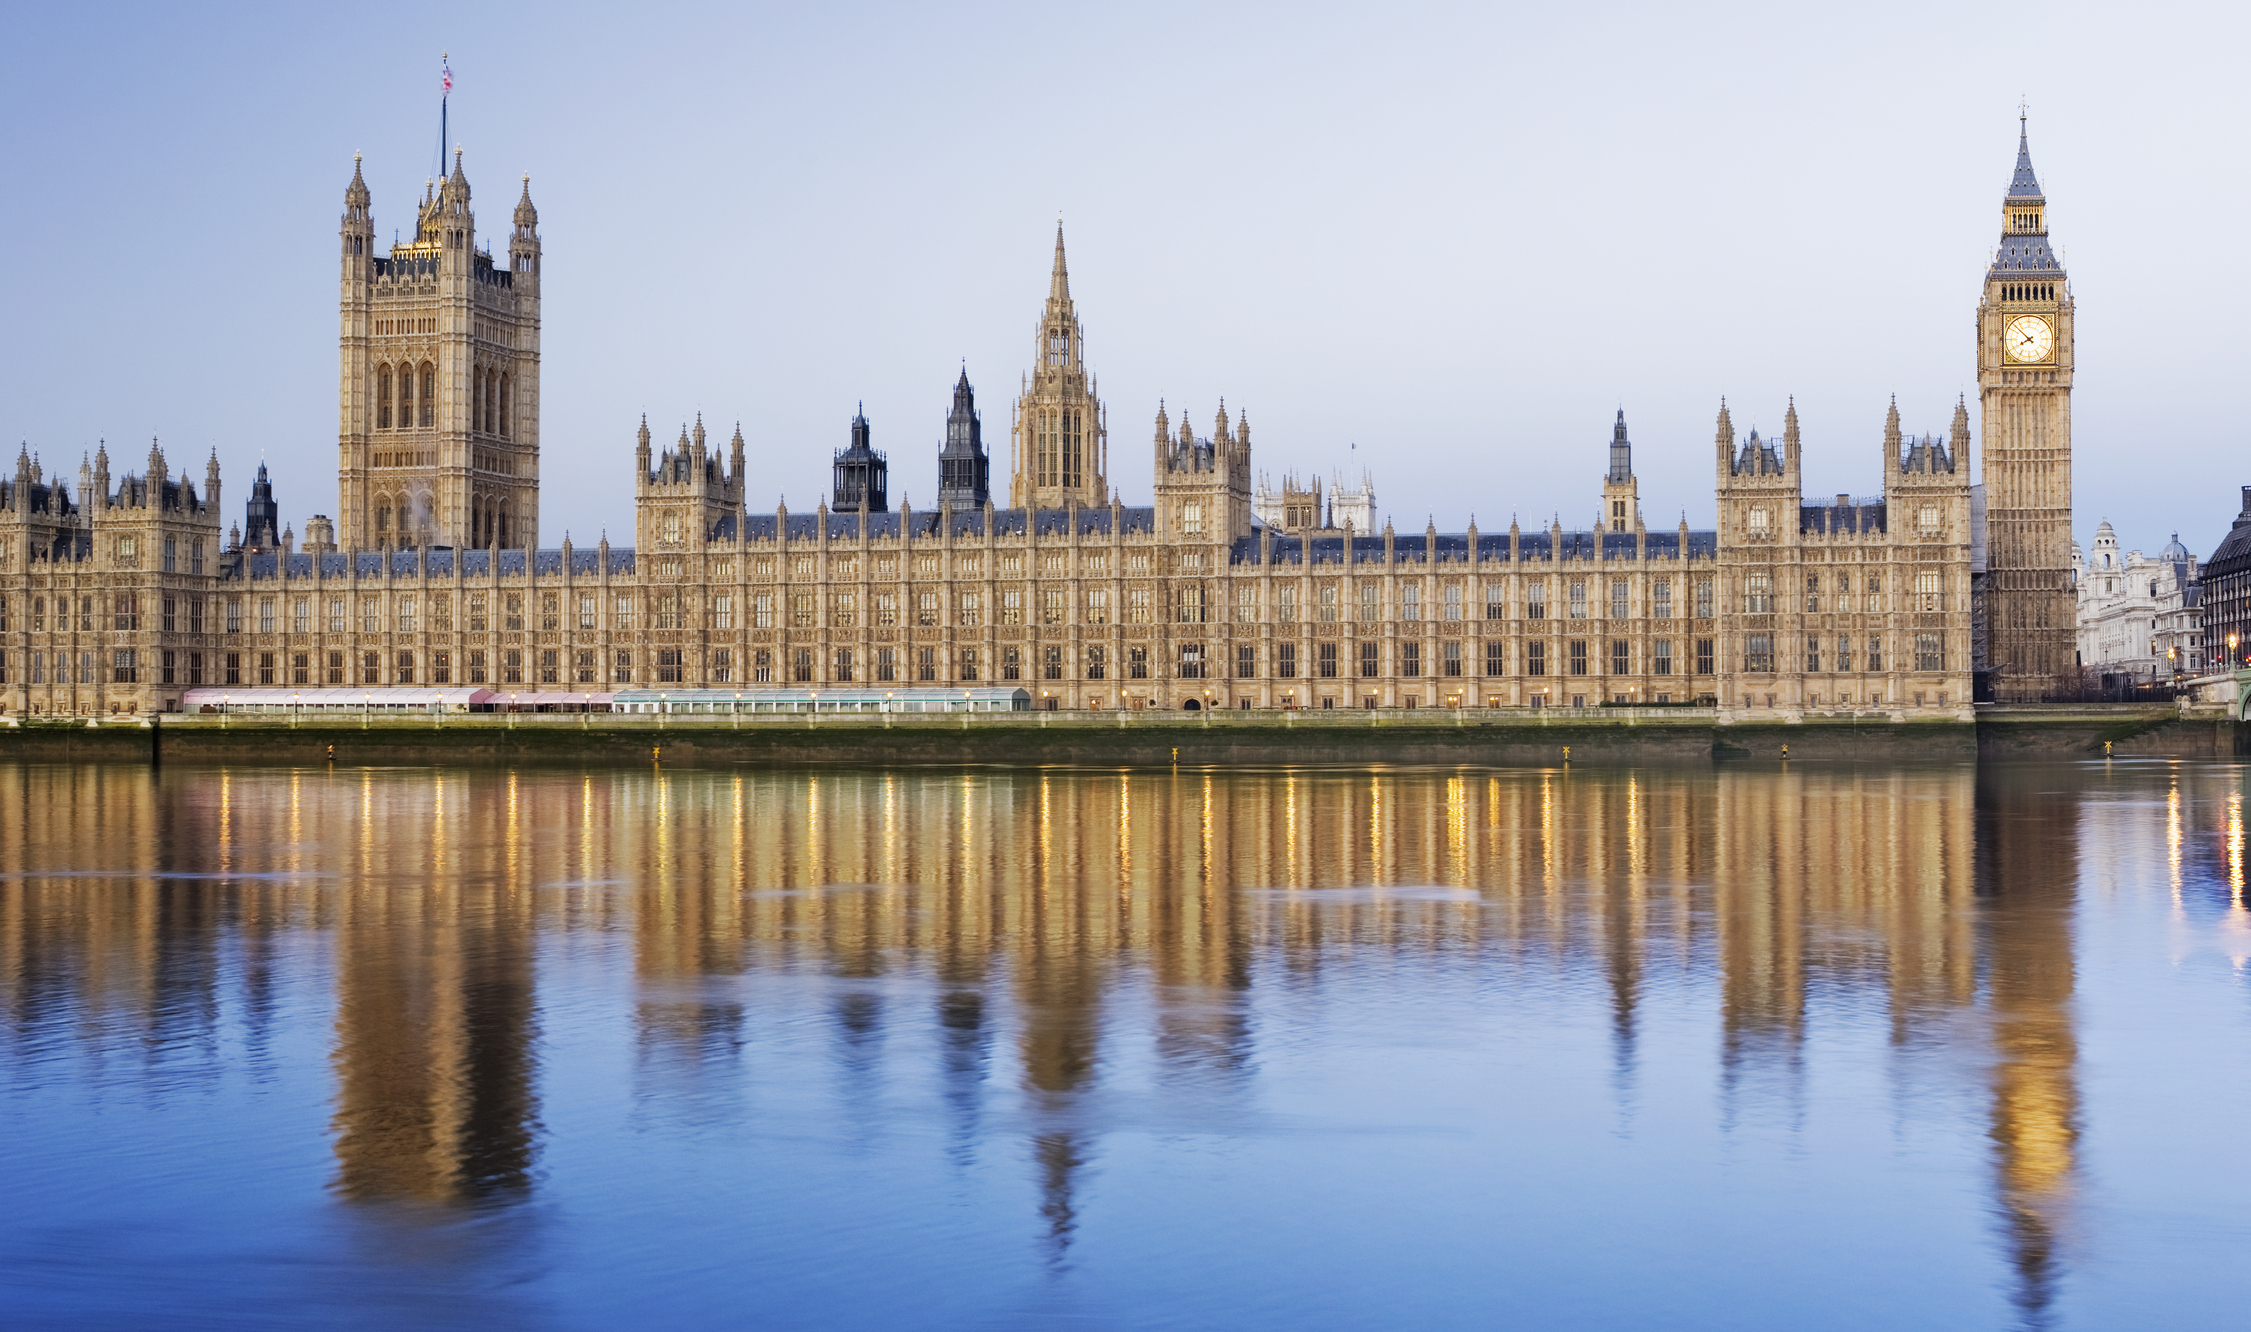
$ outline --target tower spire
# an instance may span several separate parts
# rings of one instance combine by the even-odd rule
[[[1070,301],[1062,218],[1059,213],[1051,283],[1050,301],[1067,305]]]
[[[2020,107],[2020,144],[2008,196],[2011,200],[2024,199],[2038,200],[2043,198],[2029,155],[2027,121]]]

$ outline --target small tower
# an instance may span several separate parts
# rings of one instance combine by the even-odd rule
[[[887,512],[887,458],[870,446],[870,426],[864,415],[864,405],[851,422],[850,446],[834,456],[833,512],[856,512],[864,506],[871,513]]]
[[[644,416],[636,435],[636,540],[640,549],[659,552],[686,551],[701,548],[729,515],[738,512],[741,479],[728,476],[708,448],[705,431],[699,414],[692,431],[684,426],[675,446],[652,459],[651,438]]]
[[[1168,438],[1168,417],[1161,404],[1153,444],[1158,533],[1165,539],[1192,542],[1227,541],[1249,536],[1252,530],[1252,497],[1250,489],[1250,450],[1247,415],[1231,424],[1223,402],[1215,415],[1212,438],[1198,439],[1184,414],[1176,436]]]
[[[245,524],[245,545],[256,550],[273,550],[279,547],[279,508],[273,496],[273,491],[266,465],[261,462],[246,505]]]
[[[989,460],[981,440],[981,422],[975,407],[973,391],[964,368],[954,387],[953,406],[947,419],[945,437],[940,456],[940,473],[937,508],[941,512],[976,512],[989,503]]]
[[[1641,522],[1638,506],[1638,483],[1632,470],[1631,445],[1622,408],[1617,413],[1609,454],[1609,464],[1603,487],[1604,527],[1611,532],[1639,531]]]

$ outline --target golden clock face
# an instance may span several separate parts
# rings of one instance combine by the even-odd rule
[[[2054,340],[2052,327],[2048,320],[2040,316],[2027,314],[2014,317],[2007,322],[2003,333],[2005,359],[2012,362],[2035,363],[2048,361],[2052,356]]]

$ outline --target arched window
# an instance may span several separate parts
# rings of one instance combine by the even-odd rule
[[[379,369],[377,384],[377,419],[376,424],[378,428],[390,428],[392,421],[392,372],[390,366],[386,365]]]
[[[418,422],[421,427],[430,427],[434,425],[434,407],[433,400],[435,396],[436,383],[434,366],[425,363],[421,371],[421,393]]]
[[[498,407],[498,434],[503,437],[510,437],[510,394],[512,390],[512,376],[503,373],[499,378]]]
[[[473,370],[473,385],[471,401],[471,428],[473,432],[482,432],[484,428],[484,371],[480,368]]]
[[[398,408],[396,421],[399,428],[411,428],[415,373],[412,366],[402,366],[399,371],[397,400]]]
[[[392,511],[387,501],[379,499],[375,514],[375,527],[379,542],[388,533]]]
[[[509,538],[510,517],[507,504],[502,504],[499,509],[497,518],[498,530],[498,546],[503,549],[507,549]]]

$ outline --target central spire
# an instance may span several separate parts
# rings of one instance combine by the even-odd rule
[[[1067,306],[1070,300],[1062,221],[1059,215],[1051,280],[1050,302]]]
[[[1049,294],[1037,324],[1034,366],[1016,406],[1012,427],[1010,503],[1013,508],[1062,508],[1074,503],[1089,507],[1108,503],[1106,433],[1093,377],[1086,368],[1082,330],[1070,293],[1062,218],[1058,216]]]

